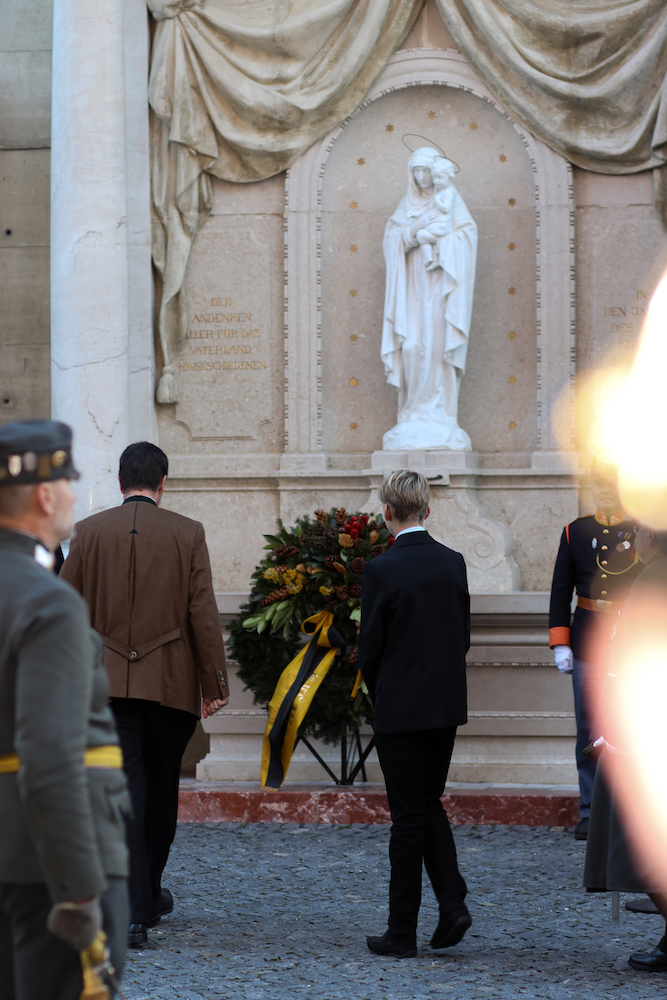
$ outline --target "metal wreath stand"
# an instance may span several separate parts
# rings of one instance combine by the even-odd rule
[[[365,763],[375,744],[373,735],[363,750],[359,728],[355,726],[348,732],[347,724],[343,723],[341,731],[341,756],[340,779],[334,772],[302,732],[298,734],[294,746],[294,751],[299,743],[303,743],[310,753],[318,762],[337,786],[352,786],[359,773],[363,782],[367,782]]]

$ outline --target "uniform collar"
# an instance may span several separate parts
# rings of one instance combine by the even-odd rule
[[[603,514],[599,509],[596,509],[595,516],[596,521],[606,527],[614,526],[626,520],[627,516],[625,512],[620,512],[610,515]]]
[[[0,545],[21,550],[34,558],[37,563],[46,569],[52,570],[55,560],[54,554],[42,540],[32,533],[16,529],[0,528]]]

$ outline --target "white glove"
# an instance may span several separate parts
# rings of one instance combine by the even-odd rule
[[[98,896],[86,902],[66,902],[57,904],[52,907],[47,919],[47,929],[53,934],[71,946],[75,951],[79,952],[89,947],[93,942],[102,926],[102,914]]]
[[[573,654],[569,645],[556,645],[553,649],[555,659],[555,663],[560,672],[566,674],[572,674],[573,670]]]

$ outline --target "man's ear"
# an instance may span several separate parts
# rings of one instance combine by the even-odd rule
[[[124,491],[121,483],[120,476],[120,474],[118,477],[119,487],[122,495],[124,495]]]
[[[385,503],[383,509],[383,515],[385,522],[393,520],[393,517],[391,509],[389,505]]]
[[[430,514],[430,504],[427,508],[424,518],[424,520],[428,519],[428,518]]]
[[[51,516],[55,509],[54,493],[52,483],[48,481],[46,482],[38,483],[33,493],[34,502],[42,515]]]

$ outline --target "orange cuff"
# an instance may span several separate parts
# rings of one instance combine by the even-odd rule
[[[560,627],[549,628],[549,643],[551,649],[557,645],[570,645],[570,627],[560,626]]]

